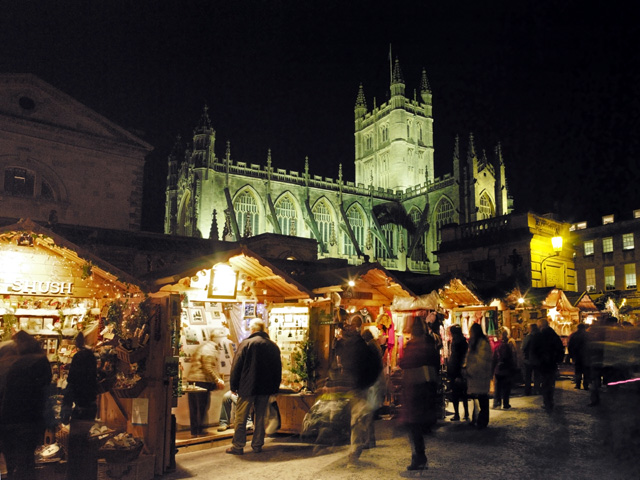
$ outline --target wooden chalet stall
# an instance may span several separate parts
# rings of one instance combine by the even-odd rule
[[[279,345],[282,355],[283,375],[281,387],[283,394],[278,400],[281,413],[281,431],[288,431],[291,415],[283,405],[285,396],[302,390],[300,378],[293,372],[294,357],[309,335],[309,307],[311,292],[269,261],[244,246],[233,244],[231,248],[181,264],[177,264],[166,270],[154,273],[149,279],[158,295],[177,295],[180,299],[175,353],[180,379],[175,391],[173,414],[176,422],[178,446],[200,443],[213,436],[213,431],[206,431],[199,439],[189,435],[190,418],[187,397],[194,388],[188,381],[191,356],[207,338],[216,342],[219,355],[218,362],[222,376],[228,381],[235,352],[239,343],[249,335],[249,322],[258,317],[265,322],[271,339]],[[210,406],[207,414],[206,427],[218,425],[222,397],[229,387],[228,383],[225,389],[210,392]]]
[[[454,324],[461,327],[464,335],[468,337],[469,333],[469,328],[472,323],[480,323],[487,335],[494,335],[498,324],[498,311],[497,307],[485,305],[475,292],[460,279],[444,277],[432,277],[425,281],[425,286],[431,289],[428,293],[412,298],[395,298],[392,308],[401,325],[408,325],[412,316],[417,314],[423,316],[430,312],[438,314],[441,321],[440,334],[443,340],[443,358],[448,356],[449,327]],[[399,328],[407,336],[409,332],[409,326]]]
[[[163,308],[150,299],[141,307],[145,295],[137,280],[51,231],[27,220],[0,229],[0,290],[2,294],[0,305],[3,339],[7,339],[18,330],[23,330],[37,338],[45,350],[51,364],[55,383],[52,387],[53,399],[60,402],[69,365],[75,350],[73,339],[80,330],[85,334],[86,342],[99,357],[98,365],[102,380],[96,422],[114,437],[136,439],[137,454],[126,449],[119,450],[120,457],[130,455],[130,461],[114,466],[105,460],[98,460],[98,472],[130,469],[138,480],[149,480],[157,473],[162,473],[168,450],[165,445],[167,429],[162,407],[166,389],[163,380],[164,358],[162,324]],[[46,448],[47,458],[41,457],[41,468],[47,468],[49,479],[64,474],[56,470],[56,461],[63,458],[69,431],[57,419],[58,427],[51,427],[43,441],[58,448]],[[99,458],[107,458],[109,453],[101,449]],[[137,322],[135,330],[131,329],[133,319]]]
[[[563,290],[556,288],[530,288],[525,293],[516,288],[503,299],[504,309],[504,325],[511,329],[513,337],[519,342],[528,331],[528,324],[537,322],[541,318],[547,318],[551,327],[562,337],[568,337],[576,328],[580,320],[580,309],[572,304]]]

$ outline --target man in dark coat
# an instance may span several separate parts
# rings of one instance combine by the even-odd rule
[[[531,353],[535,355],[539,362],[539,367],[543,400],[543,407],[549,412],[554,408],[554,391],[558,365],[563,359],[565,350],[562,341],[555,331],[550,327],[546,319],[538,319],[539,334],[532,338]]]
[[[524,360],[524,395],[538,395],[540,392],[540,375],[538,361],[534,354],[531,351],[532,339],[540,333],[537,324],[531,323],[529,326],[529,333],[524,338],[521,347]],[[533,389],[531,387],[533,381]]]
[[[83,333],[79,332],[74,339],[74,343],[77,349],[72,358],[67,379],[67,386],[64,393],[61,415],[63,424],[69,424],[69,431],[66,478],[70,480],[82,478],[89,480],[97,479],[97,447],[88,441],[89,434],[97,413],[97,361],[93,351],[86,347]]]
[[[574,362],[575,374],[574,380],[576,389],[580,389],[582,383],[582,387],[587,391],[589,388],[590,377],[589,370],[587,336],[586,325],[582,323],[578,325],[578,326],[576,331],[569,336],[568,345],[568,352],[571,359]]]
[[[235,416],[235,429],[232,446],[227,449],[226,453],[240,455],[244,454],[244,447],[246,443],[246,424],[252,406],[254,411],[254,431],[251,444],[253,451],[257,453],[261,452],[264,444],[265,430],[265,417],[269,401],[269,397],[279,391],[282,373],[282,367],[279,347],[271,340],[265,330],[265,323],[258,319],[254,319],[250,324],[250,336],[240,344],[232,365],[230,380],[230,390],[238,395]]]

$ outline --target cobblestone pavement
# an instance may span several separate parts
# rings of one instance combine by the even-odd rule
[[[514,396],[511,410],[491,410],[489,428],[478,431],[464,422],[452,422],[448,415],[426,439],[429,468],[424,477],[438,480],[581,479],[639,480],[640,468],[636,461],[640,448],[640,392],[638,385],[604,392],[601,407],[588,407],[588,392],[574,389],[569,381],[563,380],[556,392],[556,407],[550,415],[541,406],[541,396]],[[177,454],[177,471],[163,475],[163,480],[175,480],[187,478],[216,479],[295,479],[299,480],[372,479],[379,480],[400,478],[410,460],[409,443],[393,419],[376,421],[377,447],[363,452],[358,469],[347,469],[347,446],[320,448],[302,441],[296,436],[269,437],[262,453],[256,454],[247,445],[244,456],[225,455],[226,444],[204,450]]]

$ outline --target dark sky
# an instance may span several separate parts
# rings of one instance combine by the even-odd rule
[[[491,152],[498,141],[502,144],[509,185],[518,211],[557,212],[570,221],[640,209],[639,185],[640,84],[638,20],[631,1],[524,0],[310,1],[156,1],[0,1],[0,72],[33,73],[156,147],[147,161],[143,228],[161,232],[167,156],[178,133],[189,140],[206,102],[217,135],[216,154],[223,157],[228,139],[233,160],[264,165],[269,147],[275,167],[302,171],[308,155],[311,173],[336,178],[340,162],[347,180],[354,180],[353,111],[358,85],[362,82],[369,107],[387,100],[389,81],[388,45],[401,63],[409,96],[419,89],[420,71],[425,67],[433,90],[436,176],[450,172],[454,138],[458,134],[465,153],[470,132],[474,133],[477,150]]]

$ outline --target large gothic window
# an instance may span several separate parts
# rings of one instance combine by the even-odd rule
[[[365,148],[368,152],[369,151],[373,149],[373,138],[371,134],[367,134],[365,138]]]
[[[276,204],[275,208],[277,220],[280,226],[281,233],[284,235],[297,236],[296,210],[294,205],[289,196],[282,197]]]
[[[253,236],[259,234],[259,221],[258,206],[253,195],[249,191],[244,191],[234,200],[234,211],[236,216],[238,227],[241,236]]]
[[[495,215],[495,211],[491,200],[485,192],[481,197],[479,206],[478,215],[478,220],[493,218]]]
[[[381,227],[381,232],[386,239],[389,246],[391,252],[396,252],[396,237],[397,229],[395,224],[386,224]],[[389,252],[385,248],[382,242],[376,237],[375,240],[375,254],[376,258],[383,259],[390,258]]]
[[[319,230],[322,241],[326,244],[330,243],[332,231],[333,226],[332,224],[330,211],[328,207],[324,201],[319,201],[314,207],[312,211],[317,225]]]
[[[425,249],[426,240],[425,242],[426,233],[423,233],[418,240],[414,249],[411,255],[411,259],[415,261],[427,261],[428,259]],[[416,231],[419,227],[419,223],[421,218],[421,211],[417,208],[413,208],[410,213],[411,220],[416,227]]]
[[[437,247],[439,247],[441,240],[441,227],[454,222],[454,208],[452,203],[447,199],[443,198],[438,205],[435,213],[436,227],[436,239]]]
[[[347,218],[353,232],[356,241],[361,248],[362,248],[364,241],[364,237],[365,225],[364,218],[360,210],[356,206],[352,206],[347,212]],[[346,232],[343,232],[343,254],[351,256],[356,255],[355,247],[349,236]]]

